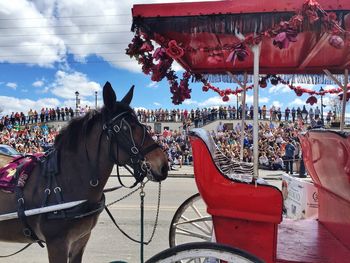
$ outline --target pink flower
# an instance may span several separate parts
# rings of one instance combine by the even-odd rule
[[[290,28],[289,28],[285,31],[281,32],[275,37],[273,41],[273,45],[274,45],[280,48],[280,49],[284,49],[289,47],[289,43],[292,42],[296,42],[297,31],[294,30]]]
[[[246,48],[244,44],[243,43],[239,43],[229,55],[226,60],[226,62],[232,62],[234,65],[237,58],[240,61],[244,61],[247,56],[248,56],[248,51],[247,53]]]
[[[168,44],[168,48],[166,50],[167,55],[173,58],[173,59],[177,59],[181,58],[184,54],[184,50],[179,46],[175,40],[170,40]]]

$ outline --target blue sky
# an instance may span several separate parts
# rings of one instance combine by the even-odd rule
[[[162,108],[200,108],[222,105],[236,105],[236,99],[233,95],[228,103],[223,103],[220,97],[214,92],[202,92],[202,85],[194,83],[190,85],[192,89],[192,99],[186,101],[181,105],[171,105],[171,96],[167,82],[154,83],[150,80],[150,76],[143,75],[138,65],[125,54],[125,49],[133,36],[130,31],[131,23],[131,8],[134,3],[175,2],[176,1],[124,1],[102,0],[98,1],[62,0],[52,1],[35,0],[31,1],[21,0],[12,0],[10,6],[6,0],[0,2],[0,106],[3,115],[15,111],[22,111],[27,112],[30,108],[37,109],[44,107],[70,106],[75,107],[75,91],[79,91],[82,105],[94,106],[95,102],[95,91],[98,91],[98,105],[102,104],[101,92],[104,82],[109,81],[115,89],[118,98],[122,98],[132,84],[136,86],[132,106],[138,108],[142,107],[151,109]],[[293,91],[282,85],[260,89],[260,104],[269,106],[274,105],[281,108],[303,105],[308,96],[297,97]],[[214,84],[220,88],[236,88],[235,84]],[[247,95],[247,103],[252,104],[252,93],[250,90]],[[175,66],[179,75],[182,74],[180,66]],[[329,95],[323,99],[326,105],[329,100]],[[319,87],[308,86],[308,88],[319,89]]]

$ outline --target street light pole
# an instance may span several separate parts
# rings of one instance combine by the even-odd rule
[[[323,97],[324,93],[323,95],[324,89],[321,87],[319,91],[321,94],[320,93],[321,99],[321,120],[323,126],[324,123],[323,108]]]
[[[239,104],[241,97],[241,93],[237,93],[237,102],[236,115],[236,119],[239,119],[239,111],[238,113]]]
[[[76,117],[77,117],[79,112],[78,108],[79,104],[79,92],[77,91],[75,92],[76,98]]]
[[[95,91],[95,108],[97,111],[97,97],[98,93],[99,92]]]

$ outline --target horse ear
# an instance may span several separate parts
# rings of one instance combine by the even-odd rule
[[[128,92],[121,101],[122,102],[128,104],[129,106],[133,97],[134,85],[133,85]]]
[[[110,83],[107,81],[104,86],[103,89],[103,98],[104,104],[106,107],[108,109],[112,111],[114,108],[115,103],[116,105],[116,95]]]

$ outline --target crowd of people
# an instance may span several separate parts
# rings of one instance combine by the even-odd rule
[[[261,122],[259,129],[259,164],[262,169],[284,169],[288,172],[293,173],[293,161],[301,159],[301,151],[297,136],[301,129],[302,115],[304,109],[290,110],[291,119],[287,107],[284,117],[284,122],[281,118],[280,109],[273,107],[269,114],[270,122]],[[191,148],[187,134],[188,128],[197,127],[196,118],[200,119],[203,125],[208,121],[219,119],[223,120],[241,118],[240,112],[236,115],[235,107],[225,107],[191,110],[175,110],[171,111],[163,110],[137,110],[136,114],[142,122],[162,121],[182,121],[187,124],[182,126],[183,130],[175,131],[165,131],[160,135],[151,130],[152,136],[166,151],[172,168],[176,165],[188,165],[192,163]],[[0,144],[8,144],[22,153],[33,153],[43,151],[53,143],[60,129],[49,128],[46,122],[52,120],[64,120],[75,116],[72,108],[58,108],[56,109],[41,109],[39,117],[35,111],[29,110],[27,121],[22,121],[22,114],[13,114],[9,116],[5,116],[0,119]],[[244,132],[243,149],[243,162],[253,162],[252,146],[253,142],[253,127],[248,123],[242,128],[239,122],[230,130],[220,122],[216,130],[210,132],[220,150],[227,156],[233,159],[240,160],[241,138],[241,133]],[[315,111],[309,110],[308,115],[311,122],[320,120],[319,111],[316,107]],[[261,119],[267,119],[266,108],[264,105],[261,111]],[[251,106],[246,117],[252,118],[253,111]]]
[[[200,123],[204,125],[207,123],[218,119],[223,120],[227,120],[242,119],[243,108],[241,104],[238,108],[231,106],[224,106],[208,108],[186,110],[188,109],[171,109],[173,110],[163,109],[150,110],[140,109],[136,110],[139,121],[144,122],[183,122],[189,118],[196,128]],[[305,105],[302,107],[291,107],[293,108],[286,107],[283,112],[282,109],[273,105],[268,109],[266,105],[258,108],[258,116],[260,120],[266,120],[282,122],[283,121],[290,121],[294,122],[300,118],[303,118],[305,122],[310,122],[321,118],[322,111],[318,106],[307,109]],[[254,111],[253,105],[249,106],[246,104],[244,111],[246,119],[253,119]],[[325,118],[328,123],[337,119],[336,111],[328,111]]]
[[[0,119],[0,124],[3,124],[4,126],[13,125],[11,126],[18,125],[34,124],[41,123],[45,123],[55,121],[67,121],[75,117],[76,115],[81,116],[85,114],[86,112],[92,109],[87,105],[84,107],[79,107],[78,110],[75,110],[71,107],[44,108],[40,110],[30,109],[26,114],[23,112],[13,112],[10,114],[3,115]]]
[[[152,110],[136,109],[136,113],[140,121],[145,123],[150,122],[183,122],[187,120],[191,120],[195,127],[206,125],[207,123],[218,119],[225,120],[229,120],[242,119],[242,115],[243,109],[242,105],[236,107],[230,105],[226,106],[191,109],[192,110],[182,109],[158,109]],[[38,110],[31,109],[27,112],[15,112],[5,115],[0,118],[0,122],[4,123],[5,125],[10,124],[14,125],[17,123],[21,125],[54,121],[64,121],[72,119],[77,115],[81,116],[91,109],[87,106],[76,109],[69,107],[45,108]],[[314,119],[321,118],[322,112],[318,106],[307,109],[305,105],[302,107],[287,107],[282,111],[281,107],[272,106],[268,109],[266,105],[258,108],[259,120],[280,121],[290,121],[294,122],[299,118],[303,117],[305,122],[310,122]],[[253,105],[248,106],[246,103],[245,110],[245,119],[253,119],[253,114],[254,110]],[[328,111],[325,115],[325,119],[327,123],[337,119],[336,111]]]
[[[12,147],[22,154],[32,154],[40,152],[43,152],[53,145],[56,136],[58,135],[59,129],[49,127],[45,124],[40,125],[40,126],[36,124],[32,125],[27,125],[20,127],[13,126],[10,124],[6,126],[0,125],[0,144],[4,144],[8,145]]]
[[[276,125],[272,122],[259,124],[258,144],[259,154],[259,168],[266,169],[276,170],[280,169],[292,174],[293,174],[293,164],[296,160],[297,165],[301,159],[301,148],[298,139],[298,135],[305,127],[301,120],[293,122],[286,122]],[[219,124],[216,132],[212,131],[212,136],[220,150],[227,156],[233,159],[239,160],[241,156],[240,157],[241,142],[240,144],[241,133],[244,132],[243,149],[243,162],[253,162],[253,126],[246,123],[243,130],[239,122],[237,123],[233,130],[227,130],[224,126]]]

